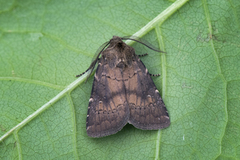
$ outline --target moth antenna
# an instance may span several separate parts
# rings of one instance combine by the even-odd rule
[[[91,75],[93,71],[98,60],[98,58],[93,62],[92,63],[89,69],[90,70],[91,69],[90,73],[87,77],[86,82],[85,80],[85,84]],[[92,67],[92,65],[93,65],[93,66]]]
[[[165,53],[167,53],[160,50],[154,48],[150,46],[150,45],[143,42],[139,40],[129,37],[123,37],[120,39],[125,40],[132,40],[144,45],[150,49],[151,49],[157,52]]]
[[[104,50],[110,43],[110,41],[106,42],[102,45],[104,46],[98,54],[97,57],[92,63],[89,68],[91,68],[91,71],[87,78],[85,82],[86,83],[93,71],[97,62],[98,62],[100,54],[104,51]]]
[[[86,80],[85,83],[86,83],[93,71],[97,62],[99,59],[99,57],[106,47],[109,45],[110,41],[108,41],[106,42],[100,46],[96,53],[94,54],[97,55],[93,57],[95,57],[88,69],[84,72],[78,75],[76,75],[76,77],[80,77],[81,76],[90,70],[91,70],[89,75],[88,75]]]

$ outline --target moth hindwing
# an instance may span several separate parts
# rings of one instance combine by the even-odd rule
[[[163,101],[148,71],[145,66],[136,54],[134,48],[121,41],[127,39],[134,40],[143,44],[152,49],[151,47],[135,39],[114,36],[110,41],[105,43],[102,47],[96,58],[87,70],[92,69],[98,61],[98,66],[94,78],[91,96],[89,100],[89,104],[87,116],[86,127],[88,136],[93,137],[102,137],[114,134],[121,130],[128,122],[137,128],[144,130],[156,130],[168,127],[170,125],[170,121],[168,113]],[[100,56],[101,54],[101,58],[97,58]]]

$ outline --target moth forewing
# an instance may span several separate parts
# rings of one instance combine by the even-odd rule
[[[93,137],[102,137],[117,133],[119,131],[129,122],[137,128],[145,130],[155,130],[165,128],[170,125],[170,121],[167,110],[161,97],[148,71],[140,59],[135,53],[134,48],[124,43],[120,37],[115,36],[106,44],[110,45],[104,50],[105,46],[97,56],[102,55],[98,62],[98,66],[95,75],[88,109],[86,127],[88,136]]]
[[[117,132],[123,128],[126,124],[129,118],[129,111],[124,90],[124,81],[117,81],[113,79],[107,77],[111,77],[115,72],[110,69],[109,64],[104,63],[105,59],[101,57],[94,78],[93,86],[91,96],[89,104],[87,120],[87,134],[91,137],[101,137],[113,134]]]
[[[127,94],[130,112],[130,117],[128,122],[135,126],[137,128],[145,130],[155,130],[165,128],[169,126],[170,122],[167,110],[161,97],[160,96],[159,92],[156,87],[150,76],[150,75],[146,68],[142,62],[138,57],[137,61],[132,64],[136,67],[133,67],[137,70],[137,74],[134,74],[129,80],[125,82],[127,91],[128,89]],[[135,88],[131,87],[135,84]]]

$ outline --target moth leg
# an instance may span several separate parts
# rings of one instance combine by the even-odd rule
[[[144,53],[146,54],[138,55],[138,57],[142,57],[148,55],[148,53]],[[160,76],[160,74],[153,74],[149,73],[151,77],[152,76]]]
[[[159,74],[154,74],[148,73],[151,75],[149,76],[153,76],[156,77],[161,75]]]
[[[76,75],[76,77],[80,77],[81,76],[91,69],[92,68],[88,68],[87,70],[82,73],[78,75]]]
[[[148,55],[148,53],[144,53],[146,54],[138,55],[138,57],[142,57]]]

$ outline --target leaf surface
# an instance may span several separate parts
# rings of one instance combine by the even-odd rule
[[[48,1],[18,1],[2,0],[0,8],[0,159],[144,159],[240,159],[240,119],[239,115],[240,93],[240,57],[239,38],[240,2],[236,0],[225,1],[211,0],[180,0],[173,2],[172,0],[132,1],[69,1],[56,0]],[[86,84],[84,82],[85,76],[76,81],[75,75],[81,73],[87,69],[98,47],[114,35],[121,36],[134,35],[139,36],[167,53],[166,54],[154,52],[139,44],[131,44],[135,49],[137,54],[149,53],[142,60],[150,72],[154,74],[160,73],[162,77],[152,77],[162,96],[170,115],[171,123],[170,127],[157,131],[145,131],[137,129],[128,124],[117,134],[98,139],[94,139],[87,136],[85,127],[88,102],[91,92],[93,77],[92,75]]]

